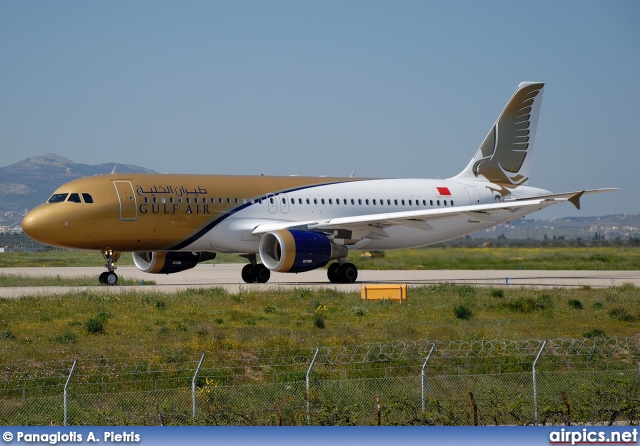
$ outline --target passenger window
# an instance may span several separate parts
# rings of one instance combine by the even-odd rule
[[[310,200],[308,197],[306,200],[306,204],[309,205],[310,204]]]
[[[69,195],[67,193],[64,193],[60,194],[56,194],[52,195],[50,199],[47,201],[50,203],[54,203],[63,202],[67,199],[65,198]]]
[[[454,206],[454,203],[452,199],[451,202],[451,206]]]
[[[353,199],[351,199],[351,204],[354,205],[355,205],[355,200]]]
[[[272,197],[270,197],[269,200],[271,204],[274,204],[274,198]]]
[[[67,201],[77,203],[81,203],[80,197],[78,193],[71,193],[68,198]]]
[[[430,206],[433,206],[433,200],[430,200]]]
[[[447,200],[444,200],[444,206],[447,206]]]
[[[234,198],[234,201],[237,205],[239,202],[238,198]]]
[[[223,198],[221,197],[219,197],[219,201],[218,202],[222,204],[223,202]]]
[[[394,199],[394,203],[397,207],[398,203],[398,200],[396,199]]]
[[[440,205],[440,200],[436,200],[438,201],[436,202],[439,207]]]
[[[365,199],[365,204],[368,205],[369,205],[369,199]]]
[[[191,203],[190,198],[191,197],[187,197],[186,199],[186,203],[190,204]],[[156,198],[154,196],[153,200],[154,204],[156,202]]]
[[[321,204],[324,205],[325,204],[325,200],[323,197],[321,200]]]
[[[401,199],[401,203],[404,207],[405,203],[405,200],[403,199],[402,201]]]
[[[85,203],[93,203],[93,199],[91,195],[87,193],[82,193],[82,196]]]
[[[361,205],[362,205],[362,200],[360,199],[358,199],[358,204]]]
[[[284,198],[280,199],[282,200],[282,204],[286,204],[286,199]]]
[[[319,204],[318,203],[318,202],[317,198],[313,198],[315,199],[313,200],[315,205]]]
[[[166,202],[166,201],[165,197],[161,197],[161,201],[164,205]],[[196,197],[196,201],[197,203],[197,199]]]
[[[226,199],[227,204],[230,204],[231,202],[230,198],[228,196]]]
[[[331,206],[333,203],[333,202],[331,198],[329,200],[328,198],[328,202]]]

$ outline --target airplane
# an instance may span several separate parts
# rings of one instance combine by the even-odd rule
[[[267,283],[272,272],[299,273],[323,267],[333,260],[326,273],[331,283],[352,283],[357,280],[358,268],[346,260],[350,250],[387,250],[425,246],[460,237],[520,218],[555,204],[569,202],[580,210],[580,199],[585,195],[616,190],[612,188],[555,193],[528,185],[534,143],[544,86],[541,82],[525,82],[520,84],[467,166],[456,176],[446,179],[374,179],[343,177],[192,175],[114,173],[77,179],[60,186],[45,203],[31,210],[23,219],[22,229],[32,239],[57,247],[102,251],[108,269],[98,277],[101,284],[116,285],[116,264],[121,252],[132,252],[134,263],[142,271],[153,274],[170,274],[186,270],[221,253],[239,254],[249,260],[240,273],[246,283]]]

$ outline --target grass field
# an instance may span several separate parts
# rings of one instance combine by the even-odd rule
[[[79,357],[125,357],[150,356],[162,361],[177,354],[197,356],[204,351],[239,349],[246,350],[304,348],[402,340],[511,339],[544,339],[560,337],[606,336],[629,336],[637,334],[640,320],[640,288],[629,285],[604,289],[499,289],[441,284],[434,286],[410,289],[407,303],[361,301],[358,293],[341,293],[329,288],[314,290],[302,288],[292,291],[273,290],[230,294],[221,289],[192,289],[174,294],[134,292],[111,295],[99,292],[81,292],[65,295],[0,300],[0,361],[5,364],[18,361],[43,361]]]
[[[361,269],[481,269],[512,270],[516,269],[537,270],[640,270],[640,247],[538,247],[516,248],[488,247],[479,248],[459,247],[430,247],[426,248],[391,251],[387,251],[383,258],[363,258],[356,252],[348,258]],[[57,250],[46,250],[32,253],[14,252],[7,252],[0,254],[0,267],[35,267],[100,266],[105,263],[100,253],[87,251]],[[220,254],[216,259],[205,263],[246,263],[245,259],[236,255]],[[117,265],[132,265],[133,261],[130,253],[123,253]]]

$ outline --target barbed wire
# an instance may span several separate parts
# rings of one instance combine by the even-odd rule
[[[367,364],[371,365],[405,361],[421,365],[430,353],[433,360],[485,360],[489,362],[491,358],[512,358],[519,363],[531,362],[544,346],[541,356],[542,362],[546,358],[595,358],[607,361],[640,362],[640,334],[631,337],[571,338],[557,338],[546,340],[495,340],[401,341],[315,348],[262,350],[254,351],[230,350],[206,352],[202,370],[203,376],[223,372],[234,375],[253,374],[256,370],[291,371],[307,371],[314,357],[316,367],[329,367]],[[155,379],[162,379],[168,376],[190,376],[197,367],[201,357],[182,355],[175,357],[151,356],[82,358],[77,360],[74,381],[95,381],[97,376],[104,380],[133,381],[147,379],[151,376]],[[68,378],[74,359],[62,359],[49,361],[28,361],[0,366],[0,388],[18,387],[30,382],[35,386],[58,385]]]

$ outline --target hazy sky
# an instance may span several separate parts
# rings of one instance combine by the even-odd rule
[[[624,191],[585,198],[580,213],[570,205],[559,205],[533,215],[538,218],[640,212],[640,111],[640,1],[633,1],[348,1],[18,1],[0,0],[0,165],[9,165],[32,155],[54,152],[77,162],[91,164],[115,162],[139,165],[161,172],[185,173],[349,176],[354,169],[360,177],[451,177],[466,166],[511,95],[522,80],[546,82],[537,136],[530,184],[559,192],[602,187],[622,187]]]

